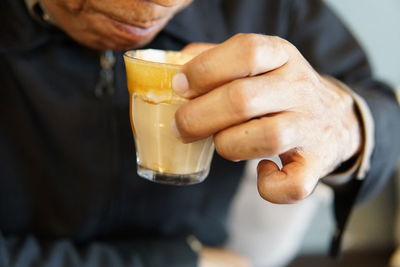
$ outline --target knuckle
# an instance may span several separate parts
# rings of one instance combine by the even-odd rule
[[[258,74],[257,70],[262,63],[262,62],[265,58],[265,52],[266,46],[268,42],[268,39],[261,35],[255,34],[249,34],[244,42],[244,46],[247,50],[246,53],[243,53],[244,58],[243,61],[248,71],[248,75],[251,76]]]
[[[240,34],[235,36],[235,40],[239,42],[241,47],[243,47],[244,50],[241,57],[242,65],[246,71],[248,76],[253,76],[259,74],[263,72],[266,65],[269,66],[268,63],[271,55],[284,62],[287,61],[288,55],[288,51],[295,49],[295,47],[288,41],[277,36],[270,36],[258,34],[251,33],[249,34]]]
[[[215,134],[213,138],[215,149],[220,156],[228,160],[233,160],[231,161],[238,160],[234,155],[235,154],[233,150],[232,149],[233,147],[229,145],[226,141],[224,137],[224,133],[222,132],[218,132],[220,133]]]
[[[256,108],[255,105],[256,96],[252,89],[251,81],[241,80],[236,80],[231,83],[226,91],[226,97],[232,114],[241,119],[247,119],[253,116]]]
[[[252,33],[248,33],[250,34],[245,34],[243,39],[244,44],[246,44],[250,49],[254,49],[261,45],[264,45],[267,39],[264,35]]]
[[[265,35],[250,33],[245,34],[241,33],[243,34],[238,34],[234,36],[234,40],[239,43],[240,47],[244,49],[244,52],[240,54],[242,55],[240,59],[242,63],[242,65],[246,71],[248,76],[256,75],[257,66],[258,67],[263,59],[264,50],[268,39]]]
[[[285,51],[298,51],[298,49],[289,41],[285,39],[278,36],[269,36],[270,45],[274,47],[278,50],[277,48],[279,47],[283,47]]]
[[[239,33],[234,36],[233,39],[238,42],[242,45],[244,44],[248,44],[248,45],[252,44],[256,41],[260,39],[264,38],[264,36],[260,34],[250,33]]]
[[[284,46],[287,48],[292,49],[296,48],[295,47],[292,43],[285,39],[278,36],[270,36],[271,41],[275,44],[277,45]]]
[[[287,43],[288,41],[280,37],[275,35],[270,35],[272,36],[268,36],[268,37],[271,42],[280,44]]]
[[[285,130],[283,125],[282,124],[279,120],[275,120],[272,126],[270,125],[263,127],[264,137],[264,142],[266,145],[266,152],[268,152],[268,154],[275,155],[281,154],[285,150],[287,143],[288,143],[284,133]]]

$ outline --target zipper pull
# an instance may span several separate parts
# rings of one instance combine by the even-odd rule
[[[101,68],[100,73],[100,77],[97,85],[94,92],[95,96],[101,98],[104,94],[106,91],[109,95],[113,95],[115,90],[114,83],[114,69],[113,69],[116,61],[114,53],[112,50],[107,50],[103,52],[102,52],[100,56],[100,64]]]

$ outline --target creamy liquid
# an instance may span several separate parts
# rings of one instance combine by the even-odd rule
[[[131,94],[131,121],[135,138],[138,162],[142,166],[161,173],[180,174],[190,174],[205,170],[209,167],[214,148],[211,137],[203,140],[188,144],[184,144],[175,137],[171,129],[171,125],[176,111],[183,102],[175,101],[167,103],[153,103],[139,95]]]

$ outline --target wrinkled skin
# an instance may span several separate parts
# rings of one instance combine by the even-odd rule
[[[217,152],[225,158],[235,161],[268,157],[279,155],[283,164],[282,170],[273,161],[261,160],[258,166],[258,191],[265,200],[275,203],[294,203],[302,200],[311,194],[320,179],[328,175],[341,164],[358,153],[362,144],[361,131],[352,96],[337,83],[315,71],[297,49],[289,42],[278,37],[255,34],[239,34],[220,44],[192,44],[185,48],[186,52],[199,55],[184,66],[173,79],[173,85],[176,92],[184,97],[193,99],[176,111],[175,131],[182,142],[191,142],[213,135]]]
[[[55,24],[62,29],[78,42],[84,45],[95,49],[102,50],[110,49],[117,50],[122,50],[139,47],[149,43],[174,15],[189,4],[192,0],[83,0],[42,0],[43,5],[48,11]]]

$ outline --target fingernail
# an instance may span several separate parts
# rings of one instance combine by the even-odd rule
[[[172,79],[172,86],[174,91],[179,95],[184,96],[187,91],[188,91],[189,87],[188,81],[186,75],[183,73],[178,73],[174,75]]]
[[[181,136],[177,128],[176,122],[174,119],[171,124],[171,127],[172,131],[176,138],[181,139]]]

